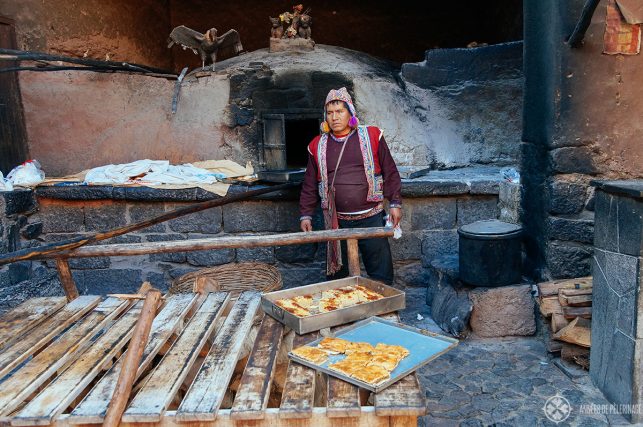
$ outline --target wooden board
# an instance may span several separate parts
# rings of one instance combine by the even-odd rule
[[[557,295],[545,297],[539,300],[539,307],[541,314],[545,317],[549,318],[553,313],[557,313],[562,314],[562,309]]]
[[[397,416],[402,415],[407,416],[411,415],[416,416],[421,416],[426,415],[427,409],[427,404],[425,396],[415,373],[412,373],[378,393],[374,394],[374,403],[376,414],[382,416]]]
[[[537,284],[539,291],[539,298],[542,298],[550,296],[557,296],[560,289],[590,288],[592,287],[592,276],[587,277],[558,280],[548,282],[544,282]]]
[[[16,414],[12,418],[11,424],[15,426],[48,425],[52,422],[54,417],[66,409],[83,390],[87,387],[103,368],[106,363],[110,362],[117,352],[123,348],[129,340],[140,314],[143,303],[139,302],[132,307],[112,325],[103,332],[82,355],[60,374],[40,393]]]
[[[218,411],[216,420],[210,422],[194,423],[185,423],[178,420],[176,411],[168,411],[159,423],[153,425],[157,427],[181,427],[194,426],[205,427],[209,426],[216,427],[321,427],[388,427],[392,426],[407,427],[418,424],[415,417],[381,417],[376,415],[373,406],[362,408],[359,416],[348,419],[334,418],[328,418],[326,408],[314,408],[311,420],[280,420],[278,408],[267,408],[264,420],[250,421],[241,421],[231,420],[230,409],[223,409]],[[54,427],[68,427],[67,417],[63,415],[57,419]],[[142,427],[140,423],[124,423],[120,427]],[[409,423],[415,420],[415,424]]]
[[[588,348],[591,348],[591,328],[586,326],[579,325],[579,318],[574,318],[570,323],[555,334],[554,339]]]
[[[303,419],[312,417],[313,411],[315,393],[316,371],[310,368],[290,360],[286,375],[286,379],[280,405],[279,417],[286,419]],[[319,335],[316,331],[305,335],[295,335],[293,342],[293,348],[299,347],[317,339]]]
[[[214,340],[210,351],[206,357],[202,366],[177,411],[176,418],[181,421],[209,421],[214,420],[231,378],[245,339],[252,326],[253,321],[260,303],[260,294],[256,292],[243,292],[239,297]]]
[[[551,330],[554,334],[569,324],[569,321],[564,317],[562,313],[553,313],[551,317]]]
[[[142,361],[138,370],[137,376],[141,375],[149,366],[161,348],[176,331],[182,327],[182,322],[186,315],[196,303],[197,297],[192,294],[178,294],[170,297],[161,311],[154,320],[150,334],[150,338],[143,353]],[[101,423],[107,410],[111,398],[114,392],[117,380],[122,367],[124,355],[118,361],[101,379],[70,415],[69,422],[74,424],[87,423]]]
[[[94,308],[100,301],[100,297],[96,296],[82,296],[69,303],[63,308],[40,324],[38,328],[35,329],[21,338],[13,341],[13,344],[3,349],[0,355],[0,377],[4,376],[29,357],[39,350],[66,328]]]
[[[270,316],[264,315],[256,340],[243,373],[238,391],[231,409],[231,418],[237,420],[246,420],[263,419],[268,402],[277,358],[277,354],[283,338],[284,326]]]
[[[90,339],[118,315],[127,308],[128,303],[115,299],[109,298],[104,301],[85,317],[70,328],[45,349],[5,380],[0,388],[0,414],[4,417],[9,413],[14,410],[41,385],[50,378],[61,368],[70,361],[74,360],[90,343]],[[80,297],[72,302],[72,304],[84,297]]]
[[[221,292],[219,293],[212,293],[207,296],[174,344],[151,374],[134,398],[122,418],[123,422],[159,422],[176,393],[188,374],[197,357],[211,335],[229,299],[229,294]]]
[[[0,317],[0,348],[4,347],[11,342],[54,313],[62,308],[66,303],[66,297],[41,297],[27,300],[18,306],[10,310]]]
[[[592,315],[592,307],[562,307],[562,311],[565,318],[571,320],[577,317],[581,317],[585,319],[591,319]]]
[[[587,307],[592,305],[592,294],[582,295],[567,295],[560,293],[558,297],[560,303],[563,307],[567,306],[576,307]]]

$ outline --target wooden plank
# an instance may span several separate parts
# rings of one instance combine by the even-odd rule
[[[563,313],[553,313],[551,317],[551,330],[554,334],[555,333],[559,331],[570,323],[569,322],[562,314]]]
[[[567,306],[576,307],[587,307],[592,305],[592,294],[586,295],[565,295],[561,293],[558,297],[560,303],[563,307]]]
[[[360,276],[361,272],[360,271],[359,252],[358,247],[358,239],[347,239],[347,253],[349,273],[350,276]]]
[[[82,296],[69,303],[63,308],[43,322],[22,340],[16,341],[11,345],[3,349],[2,353],[0,353],[0,377],[4,376],[40,349],[66,328],[86,314],[100,302],[100,297],[96,296]]]
[[[417,427],[418,424],[417,417],[413,416],[394,416],[390,418],[389,427]]]
[[[205,345],[214,330],[218,320],[229,300],[229,294],[222,292],[209,294],[205,299],[174,344],[169,350],[134,398],[129,407],[125,412],[122,419],[123,422],[160,422],[167,407],[190,371],[201,350]]]
[[[327,416],[335,418],[338,417],[358,417],[360,414],[360,400],[359,387],[329,375],[327,377]]]
[[[231,411],[231,418],[237,420],[248,420],[263,419],[269,398],[278,351],[282,341],[284,329],[283,325],[269,316],[264,315],[263,320],[258,332],[256,340],[243,373],[239,387]]]
[[[0,317],[0,349],[15,340],[22,339],[21,335],[29,330],[63,307],[66,302],[66,298],[62,297],[40,297],[27,300],[18,306],[10,310]]]
[[[77,298],[78,298],[79,294],[72,275],[68,262],[67,258],[56,258],[56,266],[59,274],[59,278],[64,291],[68,301],[72,301]]]
[[[322,230],[309,232],[287,233],[267,235],[237,236],[231,236],[174,241],[100,245],[83,247],[70,251],[67,255],[73,257],[118,256],[139,255],[157,253],[166,253],[184,251],[195,251],[213,249],[260,247],[275,246],[321,242],[336,240],[393,237],[393,228],[379,227],[371,228],[363,228],[328,230]],[[46,254],[38,256],[36,258],[55,258],[56,254]],[[5,260],[0,255],[0,263]]]
[[[177,294],[170,297],[161,311],[154,320],[149,341],[144,351],[142,361],[137,373],[138,378],[147,369],[162,347],[168,340],[182,325],[183,319],[196,303],[198,297],[193,294]],[[115,389],[118,376],[125,358],[121,357],[115,365],[100,380],[70,415],[69,422],[73,424],[92,423],[102,423],[110,401]]]
[[[12,418],[11,423],[15,426],[38,425],[49,425],[55,416],[63,412],[74,400],[92,381],[103,368],[105,364],[110,362],[114,355],[126,345],[132,335],[134,326],[140,315],[143,303],[138,302],[105,331],[84,351],[82,355],[60,374],[41,392],[16,414]]]
[[[577,278],[567,279],[538,283],[537,286],[539,290],[539,298],[542,298],[550,296],[557,296],[560,289],[573,289],[592,288],[592,276]]]
[[[427,409],[426,398],[416,375],[412,373],[378,393],[374,394],[374,404],[377,416],[421,416],[426,415]]]
[[[592,295],[593,291],[593,287],[588,287],[590,288],[574,289],[566,289],[564,288],[559,290],[559,295],[570,296],[591,295]]]
[[[588,370],[590,366],[590,349],[576,345],[567,343],[562,343],[561,355],[561,359],[571,363],[575,363]]]
[[[571,320],[577,317],[581,317],[585,319],[591,319],[592,315],[592,307],[562,307],[562,311],[565,318]]]
[[[280,406],[279,417],[286,419],[304,419],[312,417],[314,404],[316,372],[314,369],[305,366],[290,360],[287,372]],[[295,335],[293,342],[293,349],[304,345],[317,339],[319,335],[316,331],[305,335]]]
[[[41,385],[50,378],[62,367],[67,363],[75,359],[90,343],[91,338],[124,310],[128,307],[128,303],[109,298],[104,301],[83,319],[72,326],[62,335],[18,370],[5,380],[0,388],[0,415],[4,416],[14,410]],[[67,306],[78,302],[85,297],[80,297]]]
[[[214,420],[232,375],[245,339],[251,327],[260,302],[260,294],[256,292],[243,292],[231,310],[214,340],[210,351],[206,357],[202,366],[177,411],[176,418],[181,421],[210,421]]]
[[[539,300],[539,307],[541,314],[545,317],[549,318],[554,313],[562,314],[562,308],[558,299],[557,295],[545,297]]]
[[[154,424],[155,427],[177,427],[196,426],[205,427],[209,426],[216,427],[239,427],[243,426],[264,427],[390,427],[393,417],[381,417],[376,415],[373,406],[362,407],[360,416],[347,419],[335,418],[328,418],[325,408],[314,408],[311,419],[307,420],[285,420],[280,418],[278,408],[267,408],[264,420],[257,421],[241,421],[231,420],[230,409],[222,409],[218,411],[216,421],[188,424],[178,420],[176,411],[168,411],[158,423]],[[67,415],[62,415],[56,419],[54,427],[69,427]],[[123,422],[120,427],[141,427],[140,423]],[[406,422],[410,422],[412,417],[408,417]],[[415,424],[401,424],[406,426]]]
[[[591,348],[591,329],[588,327],[579,325],[579,318],[574,318],[570,323],[555,334],[554,339],[588,348]]]
[[[103,425],[109,427],[116,427],[120,424],[121,417],[129,400],[130,396],[150,333],[153,321],[156,315],[161,299],[161,292],[155,289],[148,291],[139,316],[137,320],[120,370],[115,389],[109,404],[104,420]]]

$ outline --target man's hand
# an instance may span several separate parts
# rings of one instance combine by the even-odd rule
[[[389,212],[390,219],[393,225],[393,227],[396,227],[400,222],[402,218],[402,209],[400,208],[391,208],[390,207]]]
[[[300,226],[301,230],[305,232],[309,232],[313,230],[312,225],[312,221],[309,219],[304,219],[300,221]]]

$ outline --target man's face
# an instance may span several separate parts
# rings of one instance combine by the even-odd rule
[[[347,108],[345,106],[343,102],[332,102],[326,105],[326,117],[330,127],[334,134],[342,135],[348,133],[349,129],[348,125],[351,115]]]

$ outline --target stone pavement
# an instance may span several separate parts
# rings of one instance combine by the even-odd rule
[[[542,338],[538,335],[531,337],[485,338],[466,338],[454,349],[426,365],[418,373],[428,401],[428,415],[420,419],[420,426],[553,426],[558,425],[585,426],[630,425],[623,416],[580,413],[580,406],[594,404],[607,405],[607,401],[591,381],[588,373],[573,380],[553,364],[553,358],[547,353]],[[407,307],[401,314],[402,321],[407,324],[444,334],[430,318],[429,308],[424,303],[424,288],[406,288]],[[548,399],[558,393],[569,401],[572,409],[568,418],[558,424],[548,420],[543,409]],[[418,314],[423,317],[418,321]]]

